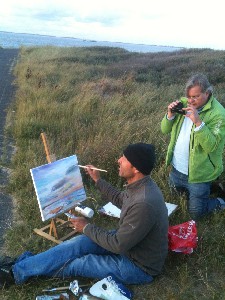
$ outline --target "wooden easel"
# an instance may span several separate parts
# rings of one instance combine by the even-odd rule
[[[35,228],[34,231],[36,233],[47,239],[59,244],[61,243],[73,235],[78,233],[74,230],[68,234],[60,238],[59,237],[59,232],[58,234],[59,229],[64,229],[62,228],[68,227],[69,221],[66,221],[59,218],[52,218],[50,224],[43,227],[39,229]],[[55,155],[50,153],[50,148],[48,143],[47,138],[45,133],[41,133],[41,135],[45,150],[48,163],[50,163],[56,160],[56,159]]]

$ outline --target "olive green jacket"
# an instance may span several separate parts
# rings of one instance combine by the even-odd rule
[[[201,119],[205,124],[200,130],[194,132],[195,125],[192,126],[190,141],[189,158],[189,172],[188,177],[190,183],[194,183],[209,182],[215,180],[223,171],[223,152],[225,140],[225,108],[212,96],[203,108],[199,115]],[[177,113],[173,120],[168,120],[165,114],[161,124],[161,129],[163,134],[172,134],[168,148],[166,160],[166,166],[170,165],[173,155],[174,148],[185,116]],[[187,105],[187,98],[181,98],[181,100],[186,107]]]

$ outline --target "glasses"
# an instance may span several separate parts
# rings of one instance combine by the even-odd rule
[[[198,99],[202,94],[201,92],[201,94],[194,96],[188,96],[187,98],[190,100],[194,100],[194,101],[198,100]]]

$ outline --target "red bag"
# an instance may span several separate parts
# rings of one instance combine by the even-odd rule
[[[170,250],[177,252],[181,252],[185,254],[190,254],[192,253],[194,248],[196,248],[198,239],[197,234],[197,230],[195,221],[192,220],[178,225],[172,226],[170,226],[168,231],[169,249]]]

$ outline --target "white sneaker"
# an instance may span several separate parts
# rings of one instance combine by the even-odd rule
[[[109,276],[99,281],[92,286],[89,291],[91,295],[98,297],[105,300],[127,300],[131,299],[132,295],[132,294],[122,283],[116,282],[116,280],[111,276]]]

